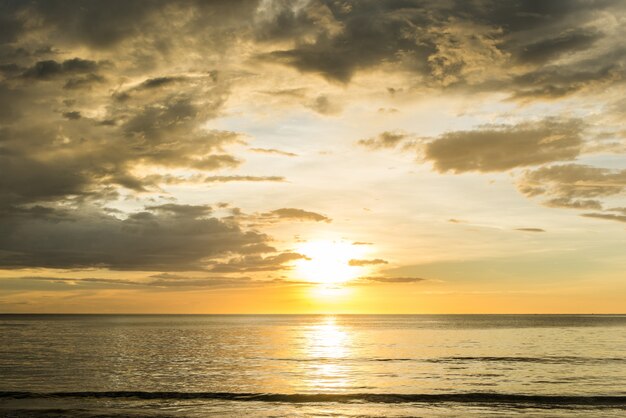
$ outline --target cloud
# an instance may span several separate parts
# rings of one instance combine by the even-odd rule
[[[201,19],[179,19],[179,30],[194,33],[193,39],[204,46],[196,51],[201,55],[214,45],[201,39],[208,33],[196,30],[195,23],[213,21],[213,28],[239,24],[236,19],[215,18],[213,13],[239,10],[243,15],[254,12],[254,3],[247,2],[229,5],[215,3],[209,8],[198,2],[170,4],[160,1],[150,3],[114,1],[107,7],[55,1],[42,3],[12,3],[3,8],[3,28],[14,28],[11,44],[0,45],[0,66],[3,75],[0,79],[0,120],[11,122],[2,125],[0,158],[4,176],[18,180],[0,184],[0,205],[40,204],[53,201],[109,195],[112,189],[125,188],[144,193],[147,187],[155,187],[154,178],[146,185],[134,172],[137,166],[157,166],[163,170],[175,168],[210,171],[236,168],[242,163],[241,159],[225,150],[226,145],[243,143],[238,133],[211,129],[206,123],[219,116],[230,89],[230,79],[212,68],[195,69],[193,59],[187,57],[187,47],[161,25],[168,14],[197,12]],[[109,22],[102,26],[103,15]]]
[[[240,165],[242,161],[231,155],[223,154],[219,154],[217,155],[210,155],[200,158],[194,159],[190,162],[190,166],[196,169],[210,171],[218,170],[224,168],[234,168]]]
[[[281,155],[289,157],[294,157],[298,156],[298,154],[271,148],[249,148],[249,150],[258,153],[270,154],[274,154]]]
[[[401,132],[384,132],[373,138],[360,140],[359,144],[371,149],[392,148],[404,145],[405,150],[413,152],[417,149],[424,160],[432,162],[436,171],[459,173],[476,171],[483,172],[505,171],[519,167],[538,165],[554,161],[571,160],[579,155],[583,146],[582,134],[584,127],[583,121],[576,119],[559,120],[552,117],[536,122],[525,122],[515,125],[485,125],[472,130],[447,132],[433,139],[422,138],[416,141],[411,135]]]
[[[245,162],[236,150],[247,146],[242,133],[214,128],[216,119],[230,114],[229,99],[246,96],[250,89],[292,100],[323,115],[337,115],[353,90],[342,87],[355,81],[359,99],[381,91],[395,101],[428,92],[472,93],[497,92],[501,96],[523,101],[554,99],[581,92],[599,94],[622,85],[626,53],[621,25],[605,25],[608,19],[624,16],[624,3],[614,1],[522,2],[351,1],[164,1],[112,0],[106,3],[54,0],[41,2],[4,2],[0,19],[0,265],[9,267],[105,267],[115,269],[201,269],[241,258],[241,267],[276,265],[268,237],[241,222],[331,221],[327,215],[289,207],[247,217],[218,218],[207,205],[156,204],[164,200],[149,194],[164,185],[189,182],[210,183],[284,181],[283,175],[261,176],[221,172],[238,169]],[[513,125],[489,125],[466,131],[454,131],[426,140],[392,129],[360,142],[365,147],[418,149],[438,172],[491,172],[572,160],[580,155],[585,124],[577,119],[547,119]],[[606,198],[624,193],[623,171],[599,169],[576,175],[573,168],[568,181],[557,176],[558,169],[547,168],[525,172],[518,185],[526,196],[544,196],[546,205],[600,211]],[[273,148],[249,148],[253,152],[294,157],[294,153]],[[106,207],[112,202],[146,209],[117,213]],[[291,69],[304,74],[294,86]],[[358,75],[372,77],[362,83]]]
[[[3,39],[12,44],[1,50],[3,72],[10,75],[0,83],[0,102],[12,104],[1,108],[0,119],[13,121],[6,129],[2,165],[9,168],[7,176],[17,178],[25,175],[26,188],[10,191],[12,202],[29,202],[71,195],[88,195],[108,186],[121,186],[140,191],[148,187],[132,174],[132,167],[141,164],[209,170],[236,169],[244,160],[221,149],[230,144],[242,143],[237,133],[207,129],[207,122],[219,116],[234,84],[240,81],[242,73],[206,65],[192,56],[218,56],[226,49],[237,67],[245,61],[245,51],[258,49],[264,57],[335,81],[348,82],[358,72],[380,69],[407,74],[430,88],[462,85],[521,94],[599,77],[608,82],[617,82],[623,53],[607,44],[612,39],[607,28],[593,26],[598,13],[620,13],[619,3],[590,4],[576,1],[553,8],[522,3],[438,4],[432,10],[416,4],[372,1],[335,3],[312,0],[306,3],[241,1],[229,2],[155,2],[115,1],[106,7],[65,2],[13,2],[3,10]],[[481,160],[487,152],[478,139],[474,159],[465,167],[454,163],[445,146],[470,133],[457,132],[435,140],[425,148],[438,169],[457,172],[508,169],[554,158],[570,159],[577,154],[577,144],[561,142],[523,151],[519,160],[493,167]],[[321,113],[334,114],[336,100],[325,92],[309,98],[309,87],[287,87],[275,91],[297,96]],[[383,147],[406,141],[399,132],[388,131],[371,140],[371,145]],[[46,178],[46,193],[26,197],[33,178]],[[58,110],[61,100],[58,88],[64,88],[63,99],[75,102],[71,109]],[[172,14],[178,17],[175,37],[165,24]],[[32,80],[47,80],[43,83],[16,82],[15,73]],[[27,114],[37,124],[26,123],[17,116]],[[27,39],[45,39],[45,44],[28,44]],[[52,113],[64,115],[66,124],[52,118]],[[505,75],[495,79],[490,71],[495,68]],[[290,157],[292,153],[268,151]],[[585,51],[584,59],[573,59]],[[110,21],[103,25],[102,15]]]
[[[159,77],[147,79],[135,88],[142,89],[152,89],[159,88],[176,83],[176,82],[185,80],[185,78],[180,76],[174,77],[169,77],[165,76],[163,77]]]
[[[526,101],[537,99],[556,99],[573,94],[585,89],[605,87],[612,84],[620,83],[623,78],[623,65],[613,62],[607,57],[602,59],[580,63],[576,66],[571,67],[560,65],[545,66],[538,70],[515,77],[511,83],[517,87],[510,98],[519,100]]]
[[[622,194],[626,189],[626,170],[615,170],[578,164],[564,164],[547,166],[525,172],[518,182],[518,189],[528,197],[543,196],[550,198],[544,202],[547,206],[580,209],[602,209],[600,198]]]
[[[138,181],[144,186],[157,186],[165,184],[169,185],[186,184],[217,183],[246,182],[285,182],[286,178],[282,176],[263,176],[241,175],[209,176],[205,176],[197,173],[189,176],[180,176],[168,174],[154,174],[139,178]]]
[[[137,164],[155,165],[167,169],[178,167],[206,171],[234,168],[241,163],[240,159],[224,152],[225,145],[242,143],[239,135],[235,132],[206,129],[203,124],[217,115],[217,109],[222,106],[223,95],[218,92],[208,92],[199,84],[182,86],[177,93],[162,92],[155,96],[118,103],[114,101],[107,106],[103,120],[114,121],[110,124],[96,123],[79,108],[64,111],[63,115],[67,120],[51,119],[50,107],[57,105],[47,103],[48,98],[34,101],[29,111],[34,123],[21,120],[19,107],[10,115],[12,122],[0,131],[2,146],[0,157],[3,173],[0,183],[0,200],[8,205],[35,203],[65,199],[71,196],[93,196],[108,188],[121,186],[132,190],[143,191],[155,181],[153,177],[147,185],[132,172]],[[33,85],[23,90],[15,89],[9,90],[11,96],[34,94]]]
[[[415,277],[398,277],[376,276],[366,276],[359,279],[366,282],[385,283],[416,283],[426,281],[426,279]]]
[[[104,52],[114,51],[124,47],[144,47],[144,54],[138,57],[149,59],[146,55],[153,48],[166,55],[176,43],[173,33],[183,36],[193,35],[202,38],[210,34],[220,39],[207,39],[206,44],[210,45],[216,41],[226,43],[231,40],[225,33],[237,29],[245,30],[248,24],[252,21],[258,5],[256,0],[221,1],[208,4],[202,1],[174,2],[157,0],[147,3],[137,0],[111,0],[106,6],[97,3],[87,4],[74,0],[30,3],[18,3],[10,5],[2,12],[12,17],[9,22],[14,26],[12,33],[14,38],[28,30],[38,30],[47,36],[46,41],[55,44],[64,44]],[[176,29],[166,26],[174,16],[178,20]]]
[[[204,178],[204,182],[210,183],[215,182],[223,183],[226,182],[284,182],[285,178],[281,176],[260,176],[238,175],[234,175],[232,176],[208,176]]]
[[[74,77],[70,77],[64,84],[63,88],[69,90],[88,89],[95,85],[105,83],[106,79],[102,76],[97,74],[90,73],[82,76]]]
[[[160,213],[164,213],[171,216],[177,217],[196,218],[200,218],[208,215],[212,212],[212,208],[208,205],[190,205],[169,203],[155,206],[146,206],[145,210]]]
[[[381,259],[351,259],[348,264],[351,266],[365,266],[372,265],[387,264],[389,263],[385,260]]]
[[[295,208],[280,208],[266,213],[260,214],[262,218],[289,220],[305,221],[326,222],[328,223],[332,221],[331,219],[324,215],[318,213]]]
[[[602,34],[598,32],[585,28],[572,28],[560,33],[553,37],[547,37],[536,42],[523,46],[517,56],[518,61],[526,63],[541,64],[564,55],[587,49],[592,46],[595,42],[602,38]]]
[[[369,1],[350,1],[342,3],[328,2],[310,2],[311,7],[281,14],[282,19],[273,24],[290,27],[295,26],[297,21],[309,30],[291,31],[291,35],[296,41],[292,48],[276,50],[262,55],[263,59],[291,66],[304,73],[316,73],[331,81],[348,83],[357,72],[391,64],[390,67],[412,72],[438,83],[443,80],[446,85],[463,77],[472,78],[479,67],[485,68],[507,54],[498,48],[502,34],[500,26],[479,23],[486,16],[471,16],[479,11],[465,5],[459,7],[436,4],[426,6],[417,4]],[[313,6],[318,13],[309,12]]]
[[[179,291],[192,290],[203,290],[233,288],[252,288],[272,286],[303,285],[308,283],[294,281],[274,279],[264,280],[254,279],[244,276],[231,277],[227,276],[203,276],[199,277],[162,273],[139,279],[116,279],[92,277],[80,278],[32,276],[0,278],[3,288],[9,291],[41,290],[51,291],[119,289],[138,288],[145,290],[175,290]]]
[[[212,216],[210,206],[167,204],[148,207],[143,211],[131,213],[123,220],[96,209],[82,208],[78,211],[47,211],[39,209],[36,213],[13,212],[0,218],[0,266],[4,268],[28,268],[32,267],[65,268],[97,267],[118,270],[180,271],[206,269],[214,258],[219,258],[232,254],[262,253],[274,250],[266,244],[270,237],[255,231],[245,230],[231,220],[226,221]]]
[[[549,95],[551,87],[560,94],[568,94],[602,77],[603,64],[614,63],[615,74],[624,60],[624,51],[617,51],[622,33],[618,26],[603,24],[602,17],[623,15],[624,7],[621,2],[575,0],[552,5],[544,5],[532,2],[503,2],[492,0],[481,2],[401,2],[372,0],[346,1],[311,0],[304,2],[241,0],[228,2],[168,2],[160,0],[150,2],[114,0],[105,7],[96,3],[87,5],[73,1],[59,2],[14,2],[4,8],[1,23],[0,42],[13,43],[33,32],[55,46],[96,51],[101,54],[124,51],[127,58],[138,61],[136,68],[153,68],[186,47],[204,53],[228,51],[233,56],[252,47],[258,59],[291,67],[303,73],[317,74],[333,82],[348,83],[359,73],[383,69],[407,75],[418,83],[430,87],[509,91],[513,97],[538,97]],[[177,75],[151,76],[156,84],[166,85]],[[546,67],[554,74],[564,74],[567,81],[546,75]],[[176,16],[176,29],[167,25]],[[620,82],[616,79],[605,78],[609,82]],[[605,55],[612,48],[612,56]]]
[[[357,141],[359,144],[368,148],[372,149],[393,148],[409,137],[409,135],[403,132],[397,132],[385,131],[374,137]]]
[[[217,263],[210,269],[212,272],[223,273],[258,272],[259,271],[272,271],[288,269],[287,264],[293,261],[303,259],[309,259],[302,254],[291,252],[284,252],[276,255],[264,257],[257,255],[248,255],[241,257],[234,258],[225,263]]]
[[[80,112],[75,111],[72,111],[68,112],[64,112],[62,116],[69,120],[77,120],[81,118],[82,117]]]
[[[341,106],[337,103],[328,97],[324,95],[320,95],[306,104],[306,106],[314,111],[323,115],[335,115],[341,112]]]
[[[514,230],[518,231],[527,232],[547,232],[543,229],[539,228],[517,228]]]
[[[310,1],[303,7],[287,2],[274,2],[256,31],[259,38],[284,47],[260,54],[260,59],[293,67],[303,73],[318,74],[330,81],[348,84],[358,73],[382,69],[407,73],[420,84],[436,88],[450,88],[474,91],[507,91],[513,97],[527,100],[560,97],[600,83],[618,83],[626,54],[616,41],[624,33],[611,25],[601,25],[602,17],[624,14],[624,6],[617,1],[590,2],[575,0],[566,4],[542,5],[532,2],[400,2],[364,0],[348,2]]]
[[[22,77],[32,79],[47,80],[60,76],[77,74],[92,73],[98,70],[100,65],[94,61],[77,58],[73,58],[60,62],[49,60],[36,62],[33,66],[27,69],[22,73]]]
[[[607,211],[614,212],[618,212],[623,214],[626,215],[626,207],[612,207],[614,208],[610,208],[606,209]]]
[[[605,213],[585,213],[580,216],[591,218],[604,219],[608,220],[612,220],[620,222],[626,222],[626,215],[621,215]]]
[[[432,162],[436,171],[459,173],[474,171],[483,172],[504,171],[519,167],[538,165],[550,162],[574,159],[581,152],[582,140],[581,136],[583,125],[580,120],[565,120],[545,119],[539,122],[529,122],[512,125],[485,126],[471,131],[455,131],[446,133],[424,145],[424,159]]]
[[[585,209],[602,209],[602,205],[601,201],[594,199],[577,199],[575,200],[569,197],[561,197],[545,200],[543,203],[545,206],[557,208]]]

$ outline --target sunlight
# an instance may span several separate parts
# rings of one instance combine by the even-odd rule
[[[345,287],[336,286],[332,285],[326,285],[322,284],[312,288],[312,294],[317,297],[328,299],[338,298],[346,296],[350,294],[350,290]]]
[[[348,265],[350,260],[360,258],[364,255],[364,249],[343,241],[313,241],[304,243],[297,248],[297,252],[303,254],[309,258],[298,260],[295,264],[295,271],[299,278],[323,284],[340,284],[356,278],[363,274],[363,268]]]
[[[350,377],[352,373],[350,364],[339,360],[350,357],[351,353],[350,348],[352,343],[349,332],[337,322],[336,317],[325,317],[321,322],[310,327],[304,335],[306,344],[305,348],[307,357],[315,361],[305,363],[307,371],[303,382],[309,391],[316,393],[341,390],[349,387],[352,383]]]
[[[306,336],[309,343],[309,356],[316,358],[338,358],[347,356],[348,353],[346,343],[348,339],[348,335],[344,329],[338,325],[335,318],[331,316],[324,319],[322,323],[317,324],[311,328],[311,332]]]

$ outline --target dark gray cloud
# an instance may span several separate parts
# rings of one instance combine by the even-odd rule
[[[72,111],[68,112],[64,112],[62,116],[69,120],[77,120],[81,118],[82,116],[80,112],[76,111]]]
[[[234,26],[237,17],[249,20],[256,9],[257,1],[238,0],[234,1],[215,1],[210,4],[200,1],[172,1],[156,0],[147,3],[139,0],[112,0],[105,5],[96,2],[92,3],[70,0],[66,1],[54,0],[37,2],[2,2],[4,20],[0,40],[10,42],[16,39],[27,30],[44,30],[48,32],[48,41],[77,45],[103,50],[110,49],[141,36],[160,39],[157,35],[163,31],[161,24],[175,16],[183,20],[188,29],[202,30],[202,21],[209,22],[215,26]],[[185,12],[194,12],[191,16],[180,15]]]
[[[235,254],[266,252],[273,249],[264,244],[270,239],[266,235],[253,231],[246,231],[235,223],[210,216],[212,210],[207,206],[167,204],[149,207],[144,211],[131,213],[125,220],[104,213],[96,208],[90,211],[83,207],[80,211],[59,211],[36,207],[27,212],[14,212],[0,218],[0,266],[4,268],[38,267],[65,268],[99,267],[120,270],[160,270],[164,271],[199,270],[205,269],[213,259]]]
[[[544,5],[530,0],[465,2],[460,1],[440,2],[419,0],[397,1],[309,1],[304,8],[288,2],[274,2],[256,29],[258,39],[280,41],[293,40],[295,45],[262,55],[263,59],[291,66],[302,72],[319,74],[329,80],[348,83],[356,73],[390,64],[396,69],[414,73],[422,84],[443,87],[469,87],[482,90],[504,90],[519,98],[564,96],[600,80],[619,81],[625,57],[624,51],[614,51],[611,57],[606,56],[603,48],[594,48],[599,44],[611,44],[616,38],[597,23],[601,16],[624,15],[624,6],[617,1],[591,1],[577,0]]]
[[[94,61],[77,58],[73,58],[60,62],[49,60],[36,62],[33,66],[25,70],[21,75],[26,78],[46,80],[67,75],[86,73],[92,73],[98,70],[99,64]]]
[[[517,57],[520,62],[539,64],[544,63],[552,59],[557,58],[565,54],[587,49],[595,42],[603,36],[599,33],[588,29],[580,28],[572,28],[556,35],[551,38],[547,37],[536,42],[524,46]]]
[[[612,84],[621,83],[624,77],[624,65],[618,62],[614,62],[610,54],[602,59],[588,60],[571,67],[560,65],[547,65],[538,70],[515,77],[511,82],[516,88],[511,97],[513,99],[529,100],[536,99],[556,99],[584,90],[602,89]]]
[[[8,100],[15,96],[14,104],[33,105],[27,109],[34,122],[24,123],[20,117],[22,113],[20,107],[6,115],[10,122],[0,128],[0,163],[2,170],[0,181],[0,195],[2,203],[11,205],[41,202],[79,196],[94,196],[112,185],[140,191],[154,184],[154,178],[145,182],[131,173],[136,164],[150,164],[168,168],[183,167],[203,171],[211,171],[236,167],[242,162],[239,158],[224,152],[225,145],[241,143],[238,133],[206,129],[202,124],[215,117],[224,100],[223,91],[214,92],[213,83],[205,84],[203,80],[196,80],[176,93],[165,92],[159,95],[112,104],[103,120],[111,120],[113,124],[96,122],[79,110],[81,97],[67,101],[73,108],[62,112],[65,122],[60,121],[52,108],[59,105],[54,97],[36,97],[32,86],[6,90]],[[23,98],[33,96],[30,103]]]
[[[256,1],[214,2],[168,2],[114,1],[105,6],[95,3],[50,0],[42,2],[1,2],[2,29],[0,35],[0,147],[2,172],[0,188],[0,207],[103,195],[103,191],[120,186],[137,191],[156,186],[153,179],[146,183],[132,173],[137,164],[155,165],[164,168],[184,167],[200,171],[210,171],[235,168],[243,161],[223,148],[229,144],[242,143],[237,133],[209,129],[207,122],[218,116],[229,93],[230,81],[213,68],[190,68],[190,64],[179,61],[191,47],[199,55],[214,47],[232,38],[232,28],[246,26],[238,19],[255,13]],[[163,24],[174,16],[182,17],[177,37],[173,37]]]
[[[123,47],[130,48],[130,57],[142,61],[141,66],[154,66],[159,59],[173,55],[183,39],[196,49],[226,50],[241,41],[259,44],[260,59],[290,66],[302,72],[319,74],[329,80],[348,83],[357,72],[386,67],[414,74],[419,83],[442,87],[467,86],[479,89],[503,89],[518,97],[561,95],[576,91],[581,84],[601,78],[607,65],[612,64],[612,73],[623,73],[624,51],[614,51],[612,58],[605,55],[607,47],[620,36],[598,23],[602,17],[624,15],[624,4],[616,0],[575,0],[546,5],[531,0],[467,2],[463,1],[397,0],[312,0],[304,2],[241,0],[203,2],[199,1],[111,1],[106,4],[48,0],[44,2],[3,2],[0,42],[12,43],[30,31],[45,34],[48,45],[81,46],[100,51],[108,51]],[[578,80],[575,87],[567,92],[566,81],[556,85],[549,73],[563,74],[565,79]],[[154,77],[144,87],[166,85],[177,77]],[[176,38],[166,24],[176,18]],[[42,75],[53,68],[47,64],[41,64]],[[328,107],[319,102],[321,112]]]
[[[158,77],[156,78],[152,78],[142,82],[138,88],[143,89],[151,89],[158,88],[169,85],[173,84],[179,81],[183,81],[185,79],[182,77]]]
[[[82,75],[82,76],[68,78],[63,87],[65,89],[69,90],[90,89],[92,86],[105,83],[106,80],[103,76],[93,73]]]
[[[12,5],[5,1],[0,6],[0,44],[10,43],[16,41],[19,35],[24,29],[24,21],[18,14],[18,10],[13,9]]]
[[[130,37],[139,35],[142,27],[153,14],[158,13],[163,6],[163,2],[157,1],[150,5],[144,4],[140,1],[127,1],[115,0],[106,5],[95,3],[83,4],[78,1],[53,1],[36,2],[28,10],[35,17],[41,19],[41,23],[57,32],[59,37],[68,42],[78,43],[97,48],[105,48],[110,47]]]
[[[293,49],[277,50],[265,55],[263,59],[285,63],[303,72],[318,73],[330,80],[348,83],[356,71],[376,66],[386,59],[393,59],[394,54],[404,51],[418,55],[425,64],[428,55],[429,47],[417,44],[405,31],[413,25],[425,24],[427,11],[421,8],[395,8],[389,3],[365,1],[367,2],[350,2],[341,7],[338,3],[326,2],[313,2],[322,13],[308,13],[308,8],[299,13],[294,11],[289,17],[284,12],[280,15],[283,19],[273,21],[274,26],[290,18],[295,22],[288,25],[282,24],[282,27],[296,26],[295,21],[304,19],[309,21],[308,25],[298,25],[299,27],[308,26],[309,31],[291,31],[287,34],[298,41]],[[306,40],[312,36],[312,41]]]

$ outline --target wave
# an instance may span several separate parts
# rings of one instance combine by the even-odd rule
[[[591,357],[569,356],[551,356],[539,357],[487,356],[455,356],[451,357],[444,357],[425,360],[428,362],[439,363],[471,361],[482,362],[491,362],[536,363],[561,364],[592,364],[599,363],[599,364],[615,362],[626,362],[626,358],[618,357]]]
[[[264,360],[288,362],[318,362],[322,361],[337,362],[347,361],[348,362],[406,362],[439,363],[478,362],[527,363],[556,364],[595,364],[618,363],[626,363],[626,358],[620,357],[592,357],[570,356],[555,356],[533,357],[507,356],[451,356],[449,357],[427,358],[390,358],[374,357],[370,358],[346,357],[280,358],[273,358],[251,357],[248,359],[259,360]]]
[[[0,391],[0,399],[83,398],[102,398],[107,399],[120,398],[154,400],[219,400],[296,403],[322,403],[333,402],[338,403],[357,402],[380,403],[451,403],[541,405],[552,406],[601,406],[626,408],[626,396],[611,396],[541,395],[493,393],[408,394],[375,393],[311,394],[250,393],[220,392],[163,392],[141,391],[117,391],[51,392],[44,393],[36,392]]]

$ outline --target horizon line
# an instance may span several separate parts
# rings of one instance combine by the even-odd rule
[[[596,313],[576,312],[554,313],[517,313],[513,312],[509,313],[156,313],[130,313],[122,312],[118,313],[106,312],[101,313],[97,312],[0,312],[0,316],[7,315],[98,315],[103,316],[107,315],[142,316],[209,316],[374,316],[411,316],[460,315],[466,316],[475,315],[489,315],[494,316],[501,315],[525,315],[529,316],[546,315],[578,316],[582,315],[605,316],[625,316],[626,312],[622,313]]]

